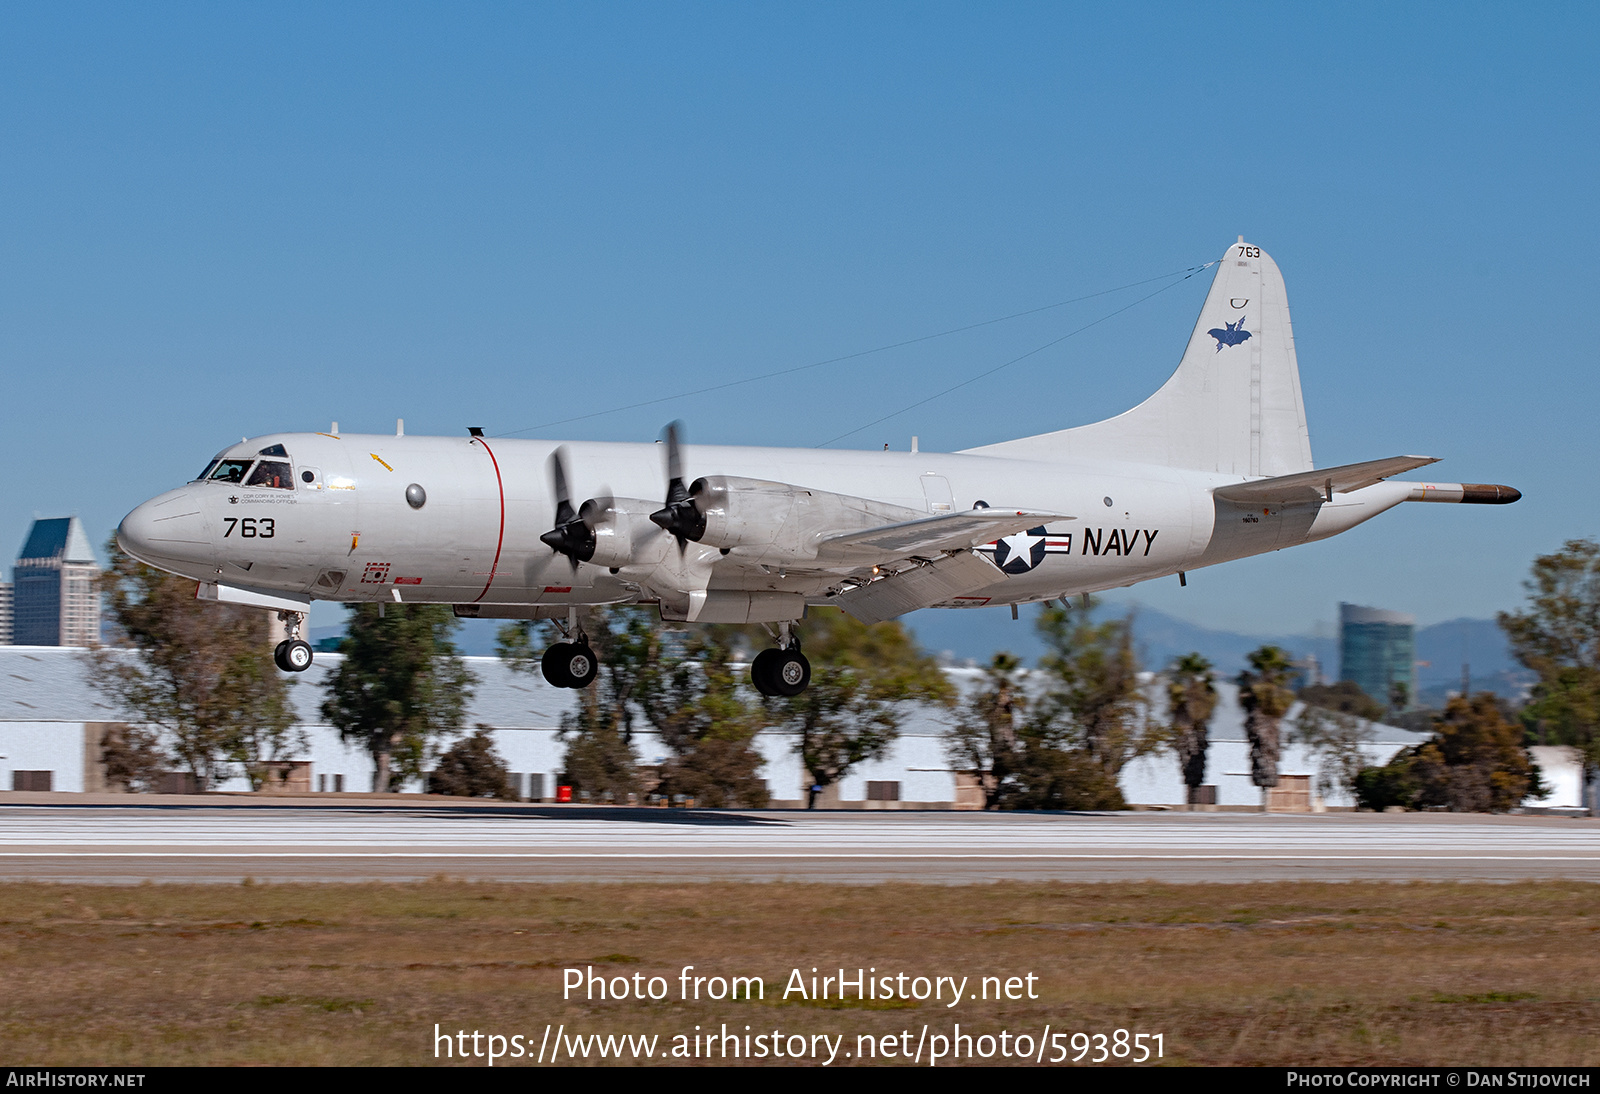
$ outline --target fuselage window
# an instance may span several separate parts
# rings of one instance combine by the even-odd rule
[[[213,459],[205,468],[200,475],[190,481],[203,481],[210,477],[213,470],[220,461]]]
[[[251,486],[262,486],[283,489],[293,489],[292,469],[288,463],[270,460],[261,460],[245,484]]]
[[[275,444],[259,451],[256,455],[263,456],[273,456],[287,458],[288,454],[282,444]]]
[[[218,481],[236,484],[242,481],[251,464],[252,460],[248,459],[225,459],[219,460],[209,477],[213,481]]]

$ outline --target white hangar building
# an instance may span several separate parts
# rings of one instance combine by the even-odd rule
[[[70,647],[0,646],[0,791],[45,790],[65,793],[107,790],[99,752],[105,734],[131,718],[88,684],[84,649]],[[487,724],[522,796],[553,801],[566,744],[557,736],[562,715],[577,703],[575,692],[551,687],[537,674],[515,673],[496,657],[468,657],[463,659],[477,680],[464,725]],[[884,759],[858,767],[820,803],[833,808],[981,808],[981,797],[972,778],[953,770],[944,748],[953,712],[919,704],[908,711],[900,736]],[[338,663],[337,654],[320,654],[312,668],[296,678],[290,693],[306,745],[293,753],[283,770],[288,792],[315,793],[369,791],[372,781],[372,759],[360,746],[346,744],[320,716],[324,679]],[[1258,808],[1262,795],[1249,779],[1249,753],[1235,686],[1218,683],[1219,701],[1212,725],[1206,778],[1219,808]],[[1139,806],[1174,806],[1186,800],[1175,756],[1164,753],[1136,759],[1124,769],[1120,783],[1127,801]],[[766,762],[762,772],[775,806],[803,805],[806,781],[790,734],[764,731],[755,741]],[[1286,745],[1280,765],[1283,780],[1272,805],[1287,809],[1353,806],[1348,796],[1321,801],[1315,793],[1320,758],[1299,745]],[[1574,808],[1580,806],[1580,776],[1566,749],[1542,748],[1534,753],[1555,793],[1533,806]],[[1427,736],[1390,726],[1369,723],[1370,740],[1363,746],[1372,763],[1381,763]],[[636,733],[634,744],[642,765],[659,764],[666,752],[650,733]],[[982,685],[983,671],[969,668],[945,670],[963,693]],[[242,773],[216,789],[248,791]],[[187,777],[174,773],[166,789],[188,790]],[[1285,730],[1299,711],[1291,710]]]

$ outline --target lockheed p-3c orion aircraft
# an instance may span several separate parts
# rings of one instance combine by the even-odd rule
[[[490,439],[476,428],[460,438],[316,433],[272,434],[227,447],[191,483],[139,505],[120,525],[117,542],[133,558],[199,581],[199,597],[278,611],[289,629],[275,659],[288,672],[308,668],[313,652],[300,633],[310,602],[449,603],[462,618],[553,619],[565,637],[545,652],[542,670],[553,685],[582,688],[598,670],[582,624],[582,608],[615,604],[656,603],[664,620],[765,624],[777,643],[753,659],[751,681],[764,695],[799,694],[811,676],[797,628],[809,606],[835,605],[866,622],[879,622],[916,610],[1041,602],[1117,587],[1327,538],[1406,501],[1504,504],[1521,496],[1508,486],[1394,480],[1436,460],[1404,455],[1318,470],[1313,464],[1283,279],[1271,257],[1241,238],[1223,257],[1178,369],[1154,395],[1127,413],[1096,423],[951,453],[685,446],[675,425],[658,442],[633,444]]]

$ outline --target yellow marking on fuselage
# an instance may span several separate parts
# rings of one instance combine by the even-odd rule
[[[378,462],[389,471],[392,472],[393,468],[385,461],[375,453],[369,453],[374,460]]]

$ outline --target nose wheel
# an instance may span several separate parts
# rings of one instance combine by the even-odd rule
[[[311,666],[314,658],[312,647],[299,637],[301,625],[305,617],[303,613],[291,612],[279,612],[279,618],[285,625],[289,637],[277,645],[274,651],[274,662],[280,670],[287,672],[303,672]]]
[[[274,652],[274,660],[277,667],[286,672],[302,672],[309,668],[313,661],[313,651],[309,644],[301,640],[287,640],[279,643]]]

